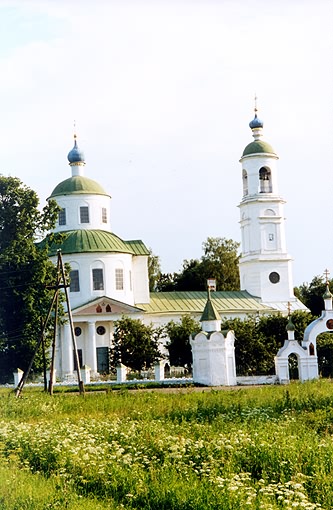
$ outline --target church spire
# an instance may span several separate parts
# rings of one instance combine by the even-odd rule
[[[83,175],[83,168],[85,164],[85,160],[84,153],[78,146],[77,139],[78,138],[74,130],[74,146],[69,152],[67,156],[69,163],[72,168],[72,176],[79,175]],[[74,126],[75,128],[75,123]]]
[[[255,103],[254,110],[255,115],[254,117],[249,124],[249,126],[252,130],[252,133],[255,140],[257,140],[262,136],[263,122],[258,118],[257,114],[258,110],[257,105],[257,96],[255,95],[254,99]]]

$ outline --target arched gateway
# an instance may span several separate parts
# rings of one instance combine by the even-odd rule
[[[288,358],[291,354],[295,354],[298,362],[299,378],[302,381],[318,378],[318,362],[316,344],[317,337],[320,333],[333,331],[333,320],[332,297],[327,283],[326,289],[324,297],[325,308],[319,318],[311,322],[304,331],[303,341],[301,346],[294,337],[294,327],[290,319],[287,327],[288,337],[283,346],[278,352],[275,361],[276,374],[280,383],[288,383],[290,379]]]

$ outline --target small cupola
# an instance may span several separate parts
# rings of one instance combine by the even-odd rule
[[[327,281],[326,285],[326,289],[325,292],[323,296],[325,306],[325,310],[332,310],[332,298],[333,298],[332,294],[329,289],[329,285]]]
[[[72,149],[68,152],[67,158],[69,162],[69,164],[72,168],[72,175],[83,175],[83,166],[85,165],[85,161],[84,152],[78,147],[76,134],[74,134],[74,145]]]
[[[288,340],[295,340],[295,336],[294,338],[295,332],[295,327],[292,321],[291,316],[292,315],[289,315],[289,319],[287,324],[286,329],[288,336]]]
[[[262,139],[263,135],[263,128],[264,124],[262,120],[258,118],[257,100],[257,96],[255,99],[254,118],[250,121],[249,126],[251,128],[254,141],[247,145],[243,151],[242,158],[259,154],[267,154],[272,155],[277,158],[276,152],[270,144]]]

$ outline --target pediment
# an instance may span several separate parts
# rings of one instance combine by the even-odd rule
[[[137,313],[141,313],[144,311],[142,309],[104,296],[88,302],[79,306],[72,310],[72,316],[83,315],[94,315],[96,314],[106,316],[113,315],[132,314]]]

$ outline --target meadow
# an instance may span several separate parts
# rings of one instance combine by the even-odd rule
[[[147,509],[152,510],[195,510],[216,509],[223,510],[328,509],[333,509],[333,385],[329,379],[302,384],[297,382],[286,386],[272,386],[218,390],[194,388],[172,390],[128,390],[88,393],[85,397],[75,394],[56,393],[51,397],[35,389],[26,388],[18,399],[7,389],[0,390],[0,509],[5,510],[40,510],[44,509],[93,510]]]

